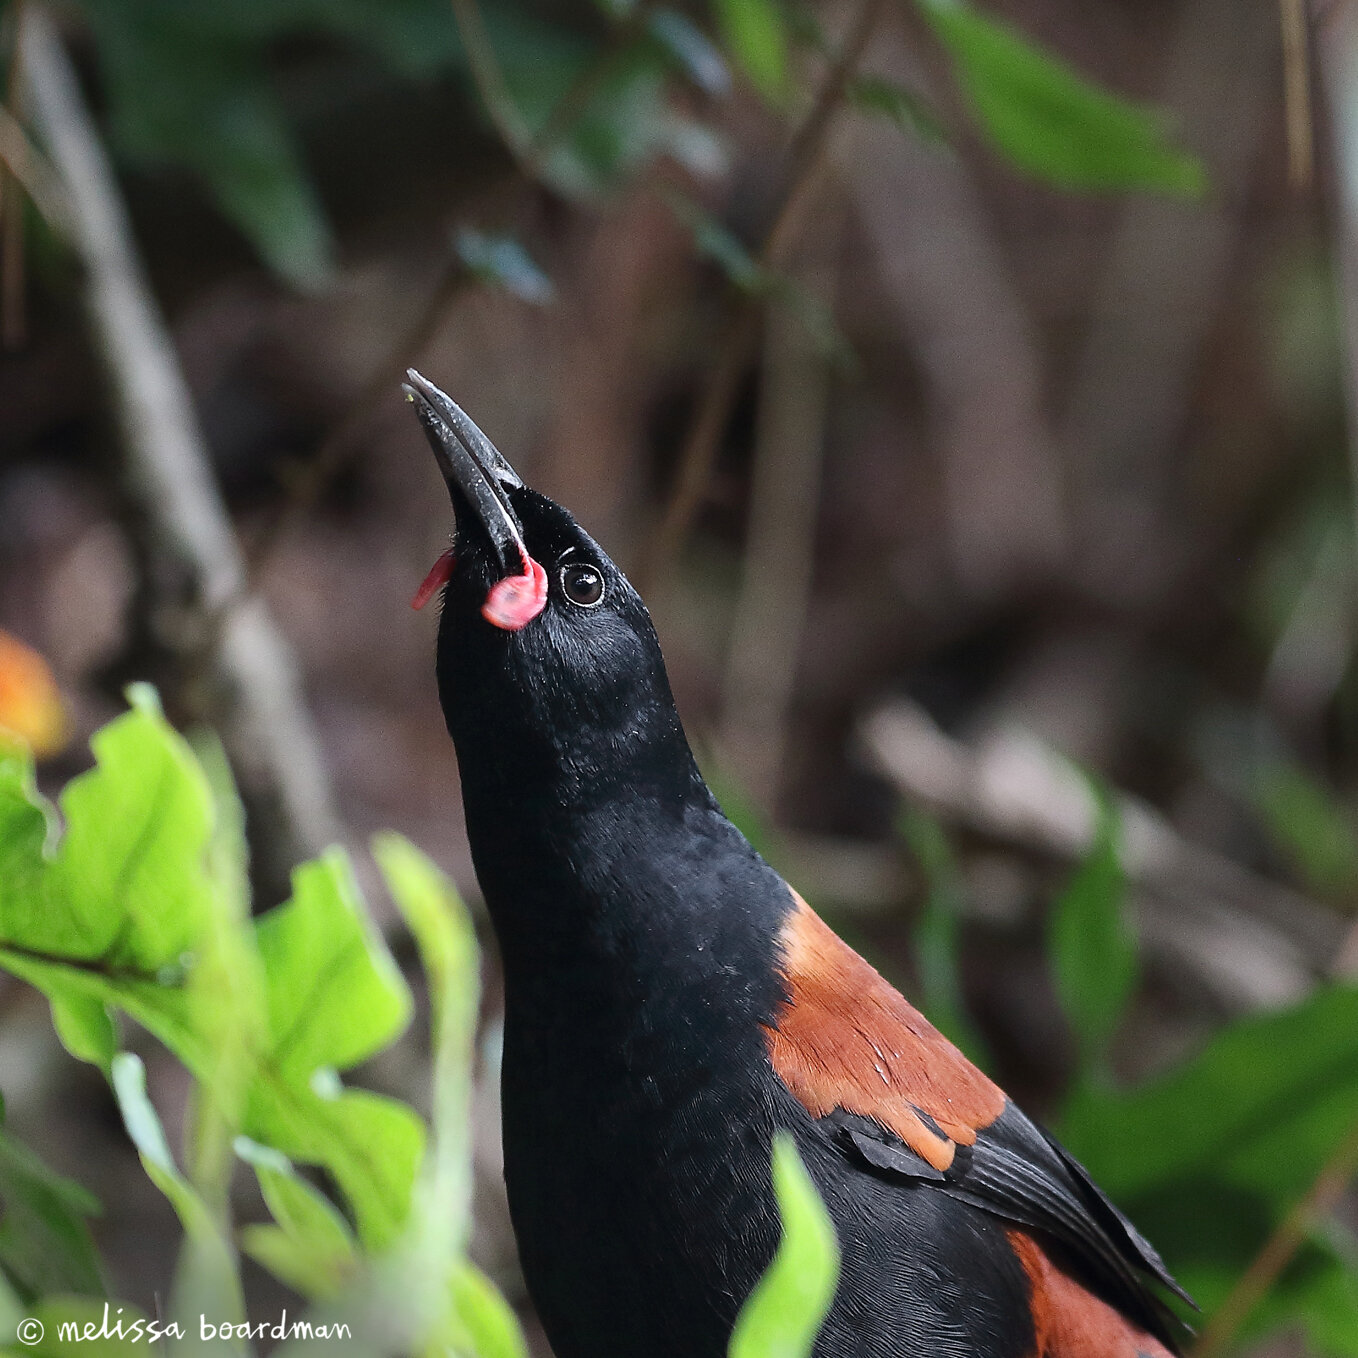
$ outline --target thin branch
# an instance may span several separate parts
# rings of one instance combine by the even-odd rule
[[[30,142],[22,126],[9,108],[0,104],[0,160],[8,174],[26,192],[42,215],[57,232],[64,235],[69,231],[68,212],[59,178],[46,159]],[[16,201],[15,194],[6,193],[6,204]]]
[[[1296,188],[1306,189],[1311,186],[1314,174],[1314,136],[1306,0],[1279,0],[1283,44],[1286,117],[1290,180]]]
[[[4,114],[16,127],[6,130],[7,153],[3,157],[10,176],[0,173],[0,345],[7,351],[19,350],[26,341],[24,199],[19,173],[10,165],[16,150],[27,149],[21,133],[17,143],[13,135],[18,122],[7,107]],[[6,97],[15,113],[22,114],[19,74],[21,68],[23,0],[16,0],[9,17],[12,48],[6,87]]]
[[[1321,1169],[1310,1189],[1289,1211],[1213,1315],[1192,1351],[1192,1358],[1215,1358],[1224,1353],[1250,1315],[1297,1253],[1316,1224],[1334,1210],[1358,1172],[1358,1122],[1354,1124]]]
[[[451,0],[454,16],[466,53],[472,77],[487,113],[501,138],[516,160],[524,166],[531,152],[532,136],[520,113],[506,82],[492,44],[477,0]]]
[[[251,808],[257,862],[271,882],[337,837],[339,830],[316,731],[305,706],[293,656],[261,599],[245,594],[245,571],[236,538],[213,478],[207,450],[171,340],[135,248],[127,211],[70,61],[46,8],[30,1],[24,16],[24,75],[27,101],[70,205],[69,244],[84,269],[83,294],[95,351],[111,394],[123,453],[124,491],[144,525],[147,558],[171,565],[178,585],[176,597],[154,599],[156,637],[176,659],[185,702],[219,727]],[[215,637],[206,622],[220,609],[225,618]],[[204,692],[189,695],[189,677],[204,679]]]
[[[638,577],[644,592],[667,573],[684,541],[708,485],[722,434],[727,427],[758,332],[766,297],[747,293],[741,300],[713,364],[681,454],[675,488]],[[846,40],[817,92],[811,111],[794,138],[789,151],[788,188],[757,257],[762,271],[773,271],[783,262],[799,231],[818,184],[831,125],[864,50],[886,6],[886,0],[862,0]]]
[[[830,365],[800,318],[785,306],[768,310],[761,359],[760,396],[745,553],[723,685],[721,729],[723,750],[760,804],[771,809],[776,802],[795,687],[798,651],[809,602],[830,381]],[[798,248],[792,266],[799,284],[820,301],[832,301],[835,288],[835,257],[843,232],[841,209],[817,220],[813,236]]]

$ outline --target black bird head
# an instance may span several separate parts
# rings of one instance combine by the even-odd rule
[[[445,393],[411,369],[406,388],[448,485],[456,516],[454,544],[431,571],[415,600],[417,607],[444,586],[437,664],[440,699],[459,757],[470,817],[479,798],[511,799],[526,815],[542,800],[558,808],[585,797],[597,801],[615,790],[644,795],[648,785],[661,795],[692,792],[697,775],[677,716],[657,638],[647,610],[624,574],[566,510],[526,485],[486,436]]]

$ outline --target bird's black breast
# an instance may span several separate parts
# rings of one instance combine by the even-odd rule
[[[545,1036],[537,1016],[519,1028],[510,994],[503,1087],[507,1187],[525,1275],[557,1358],[723,1358],[737,1311],[772,1258],[780,1230],[770,1183],[770,1141],[775,1128],[789,1128],[835,1222],[844,1260],[836,1299],[815,1349],[817,1358],[1025,1358],[1033,1345],[1023,1272],[997,1219],[921,1186],[886,1183],[854,1167],[773,1076],[752,1067],[738,1074],[728,1065],[689,1071],[687,1082],[639,1069],[622,1071],[621,1048],[591,1053],[602,1079],[581,1081],[584,1052],[568,1015],[558,1016],[559,1043]]]

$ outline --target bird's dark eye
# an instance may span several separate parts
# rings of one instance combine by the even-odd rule
[[[586,562],[571,562],[561,567],[560,578],[561,586],[568,599],[582,607],[591,607],[598,604],[603,598],[605,586],[601,571],[595,566]]]

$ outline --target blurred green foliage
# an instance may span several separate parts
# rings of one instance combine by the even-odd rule
[[[27,753],[8,745],[0,754],[0,963],[47,995],[62,1042],[105,1072],[145,1170],[178,1214],[185,1234],[166,1323],[209,1315],[237,1324],[245,1318],[238,1249],[315,1303],[314,1323],[349,1324],[354,1352],[473,1353],[520,1358],[523,1344],[506,1304],[466,1260],[471,1192],[469,1128],[472,1054],[479,1000],[479,956],[470,922],[450,885],[411,845],[391,835],[375,842],[376,860],[416,942],[431,988],[434,1083],[430,1126],[404,1103],[346,1086],[339,1074],[393,1043],[410,1022],[408,986],[369,920],[347,861],[338,850],[296,870],[292,900],[254,920],[250,919],[239,806],[211,742],[202,759],[165,723],[150,689],[138,688],[130,711],[95,736],[96,767],[69,784],[60,801],[62,829],[34,788]],[[0,1310],[28,1307],[51,1327],[89,1308],[67,1294],[97,1294],[100,1284],[83,1219],[95,1207],[81,1192],[48,1174],[27,1153],[0,1140],[0,1190],[7,1224],[0,1236]],[[150,1098],[141,1060],[123,1048],[129,1019],[156,1035],[193,1076],[194,1091],[182,1153],[176,1156]],[[253,1168],[273,1220],[236,1229],[226,1188],[239,1160]],[[293,1165],[322,1167],[340,1192],[334,1202]],[[249,1350],[233,1337],[224,1351]]]
[[[1088,81],[1002,23],[987,18],[960,0],[920,0],[920,5],[953,60],[960,85],[985,135],[999,152],[1019,168],[1063,188],[1093,190],[1142,189],[1197,196],[1207,187],[1204,172],[1197,160],[1170,144],[1161,117],[1136,107]]]
[[[323,286],[335,269],[332,232],[303,150],[305,89],[319,78],[344,86],[343,61],[376,64],[390,80],[416,85],[450,80],[474,103],[480,90],[503,92],[486,111],[491,127],[526,170],[568,197],[592,201],[635,179],[658,157],[670,157],[696,175],[710,174],[725,163],[711,108],[670,97],[676,79],[714,101],[730,96],[734,69],[776,114],[795,120],[807,113],[810,62],[836,53],[807,12],[790,9],[785,0],[715,0],[695,11],[638,0],[601,0],[575,8],[525,0],[487,0],[483,7],[436,0],[76,0],[93,41],[113,146],[128,164],[187,168],[275,271],[300,289]],[[1094,85],[1007,26],[956,0],[914,0],[944,50],[981,136],[1013,166],[1065,188],[1195,193],[1205,182],[1201,165],[1171,142],[1159,117]],[[937,141],[944,125],[920,93],[870,73],[850,78],[840,98],[849,107]],[[484,30],[485,43],[465,42],[454,11]]]
[[[1120,1087],[1112,1078],[1107,1053],[1137,988],[1137,944],[1125,918],[1125,877],[1119,861],[1117,817],[1103,796],[1095,842],[1048,918],[1048,951],[1054,988],[1081,1056],[1054,1131],[1151,1240],[1209,1320],[1291,1209],[1305,1195],[1358,1123],[1358,987],[1324,986],[1292,1008],[1240,1019],[1217,1032],[1195,1056],[1142,1084]],[[1304,1330],[1312,1352],[1332,1358],[1358,1356],[1358,1237],[1339,1220],[1324,1220],[1309,1228],[1301,1249],[1241,1328],[1242,1343],[1290,1325]],[[935,827],[926,835],[916,828],[909,837],[935,896],[950,870]],[[925,990],[926,1011],[943,995],[942,1020],[955,1022],[956,988]],[[960,945],[957,929],[939,935],[950,949]],[[933,967],[957,966],[943,955]]]
[[[1052,908],[1049,923],[1049,951],[1056,988],[1078,1044],[1083,1079],[1090,1082],[1107,1080],[1107,1049],[1138,982],[1137,944],[1125,918],[1126,881],[1119,852],[1119,820],[1107,792],[1094,788],[1098,817],[1092,849]]]

